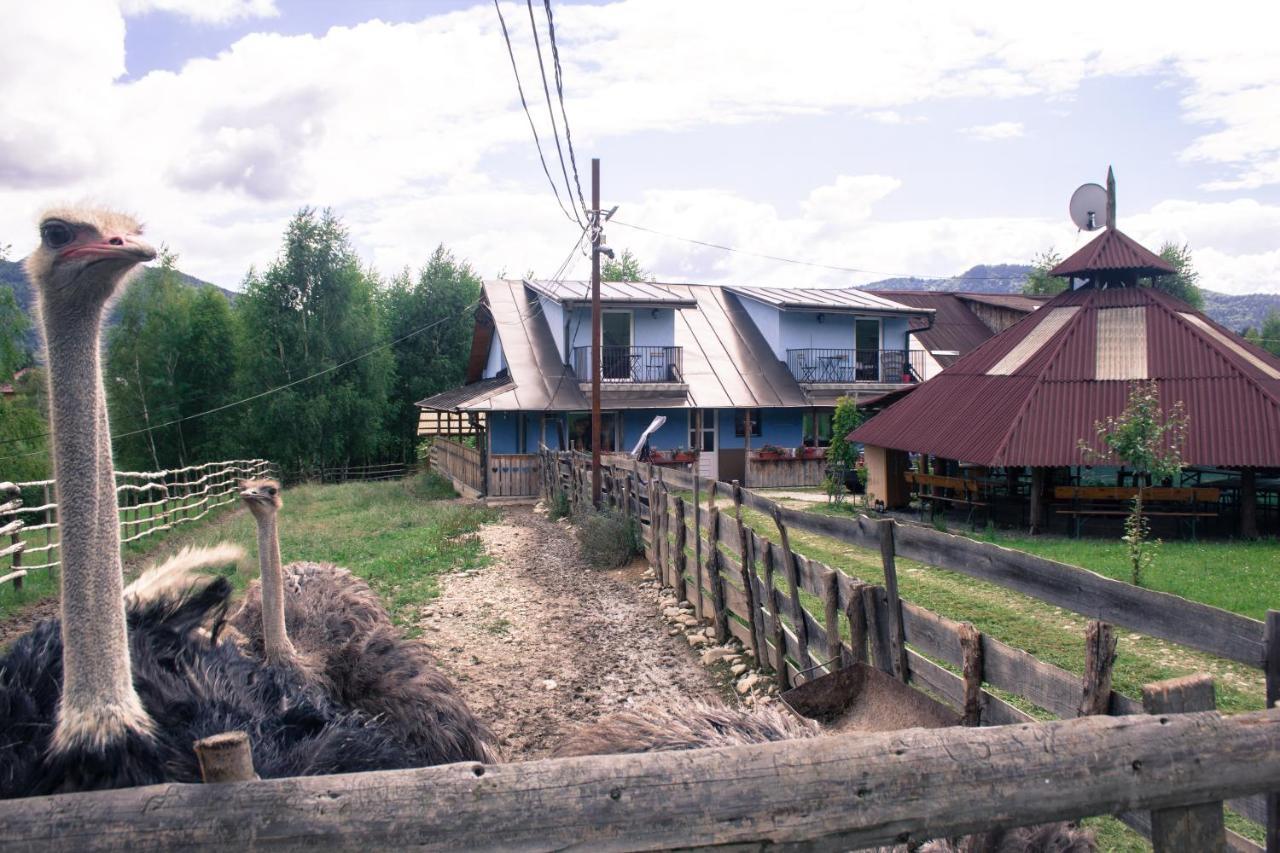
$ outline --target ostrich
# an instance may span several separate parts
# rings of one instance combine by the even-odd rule
[[[99,351],[100,329],[105,307],[139,263],[155,257],[132,218],[108,211],[63,209],[47,212],[40,220],[41,245],[27,258],[26,269],[36,291],[38,312],[47,351],[53,460],[61,520],[61,617],[44,621],[19,639],[0,661],[0,797],[118,787],[166,781],[199,781],[192,741],[233,728],[249,731],[259,772],[263,777],[405,767],[404,747],[365,716],[338,711],[285,670],[261,665],[230,645],[203,639],[195,629],[212,619],[214,637],[223,622],[231,589],[225,577],[183,587],[177,582],[204,559],[191,553],[175,559],[124,595],[114,480]]]
[[[244,636],[251,652],[272,665],[294,665],[306,680],[326,692],[337,705],[374,716],[410,748],[417,764],[438,764],[470,760],[492,762],[497,760],[492,734],[476,717],[437,666],[425,643],[404,639],[367,583],[340,566],[298,561],[282,568],[277,518],[282,505],[279,483],[270,479],[243,482],[241,496],[256,520],[261,580],[250,585],[242,609],[231,618],[231,625]]]

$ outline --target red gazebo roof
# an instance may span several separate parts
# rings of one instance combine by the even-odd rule
[[[1177,271],[1172,265],[1117,229],[1108,228],[1101,235],[1084,246],[1050,271],[1050,275],[1064,277],[1081,277],[1098,274],[1131,272],[1144,276],[1155,276],[1171,274]]]
[[[850,439],[872,445],[924,453],[991,466],[1063,466],[1085,464],[1078,441],[1094,437],[1094,423],[1122,412],[1132,380],[1155,379],[1163,408],[1182,400],[1189,417],[1184,458],[1190,465],[1280,467],[1280,359],[1250,344],[1173,297],[1149,287],[1085,288],[1059,294],[1037,311],[990,340],[850,434]]]

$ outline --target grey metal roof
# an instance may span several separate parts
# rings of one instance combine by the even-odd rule
[[[514,388],[515,384],[507,374],[482,380],[445,391],[417,402],[415,405],[420,408],[441,411],[456,411],[473,410],[475,406],[487,400],[494,395]]]
[[[613,304],[686,306],[692,308],[695,302],[687,293],[688,286],[662,284],[650,282],[613,282],[601,281],[601,302]],[[540,294],[561,303],[571,304],[591,302],[591,284],[587,281],[524,280],[524,284]]]
[[[749,286],[726,286],[727,290],[783,309],[824,310],[836,312],[881,313],[910,314],[927,316],[933,314],[932,310],[903,305],[865,291],[852,288],[804,288]]]

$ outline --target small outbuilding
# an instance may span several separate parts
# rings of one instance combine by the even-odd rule
[[[1230,518],[1233,532],[1256,537],[1260,524],[1275,531],[1280,526],[1280,361],[1174,297],[1141,282],[1175,272],[1169,264],[1112,226],[1051,271],[1072,282],[1069,288],[999,335],[995,336],[850,434],[851,439],[866,445],[870,496],[891,507],[905,505],[911,495],[908,454],[919,454],[915,472],[975,481],[966,502],[977,503],[980,492],[1023,504],[1023,518],[1034,530],[1045,526],[1054,500],[1065,515],[1063,488],[1078,484],[1080,468],[1089,464],[1079,442],[1095,438],[1095,423],[1120,414],[1134,380],[1155,380],[1163,408],[1181,401],[1188,415],[1181,486],[1211,484],[1219,500],[1211,514]]]

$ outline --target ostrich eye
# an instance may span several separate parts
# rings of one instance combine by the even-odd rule
[[[64,222],[58,221],[45,222],[41,227],[42,242],[51,249],[63,248],[74,240],[75,234],[72,228]]]
[[[277,489],[274,487],[268,487],[266,490],[267,494],[274,497],[277,493]]]

